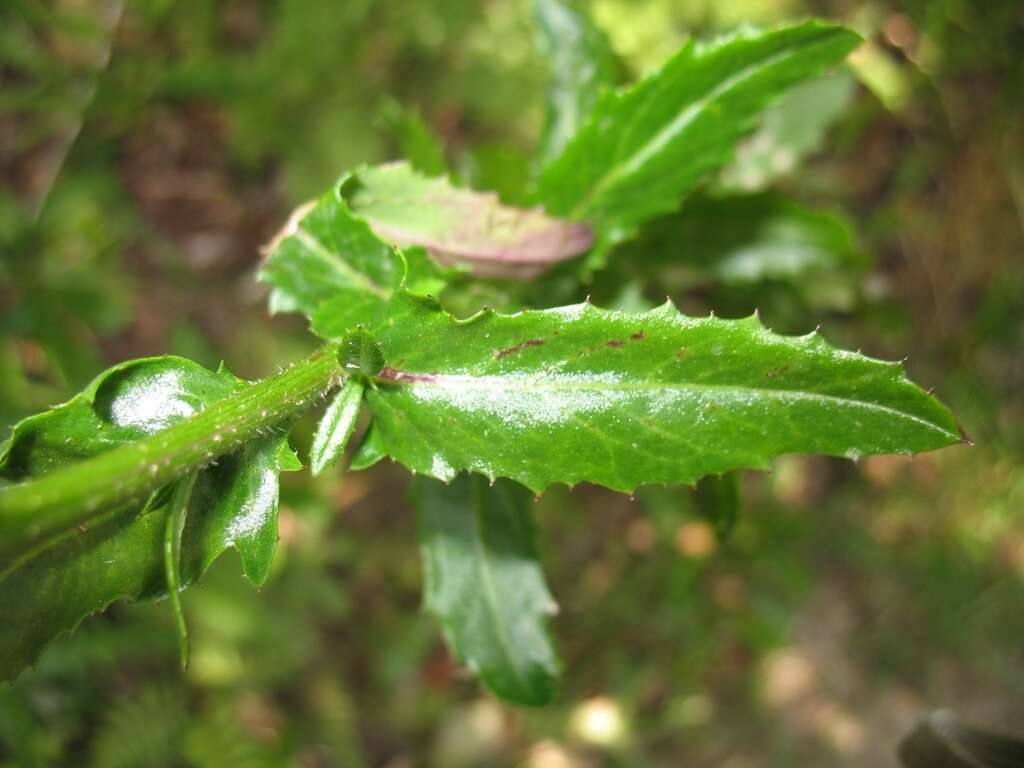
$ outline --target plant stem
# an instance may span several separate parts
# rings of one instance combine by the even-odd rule
[[[51,536],[85,524],[113,506],[145,498],[150,492],[205,466],[255,438],[261,432],[294,416],[335,385],[342,374],[335,346],[328,346],[280,374],[255,382],[214,403],[197,414],[159,432],[47,475],[0,489],[0,550],[15,545],[21,550]]]

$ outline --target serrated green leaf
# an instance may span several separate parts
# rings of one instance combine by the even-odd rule
[[[531,494],[525,488],[509,481],[497,481],[491,486],[481,476],[460,475],[449,485],[421,478],[414,485],[413,496],[418,512],[421,549],[424,562],[425,608],[439,619],[454,655],[470,667],[497,696],[521,705],[543,705],[554,696],[560,665],[546,629],[546,618],[557,608],[545,583],[534,545],[534,533],[530,514]]]
[[[332,399],[319,423],[311,445],[310,458],[311,472],[317,476],[327,467],[336,462],[343,453],[355,428],[362,402],[364,383],[359,379],[351,377]]]
[[[303,466],[290,447],[285,434],[272,434],[253,441],[235,453],[223,456],[200,474],[190,500],[187,523],[183,536],[183,569],[192,574],[200,575],[229,547],[235,548],[239,555],[244,575],[255,586],[261,586],[269,576],[278,539],[277,519],[280,471],[298,471]]]
[[[835,71],[795,86],[780,98],[778,102],[764,112],[760,128],[738,146],[734,160],[721,171],[719,185],[721,189],[748,193],[763,190],[774,181],[794,171],[804,159],[821,148],[826,132],[848,108],[856,90],[855,80],[848,71]]]
[[[389,455],[419,473],[449,481],[465,468],[492,477],[509,477],[538,492],[552,483],[592,482],[628,492],[642,483],[692,483],[705,475],[743,467],[765,467],[774,456],[798,451],[843,456],[930,450],[960,441],[959,429],[947,409],[904,377],[902,366],[831,348],[816,334],[784,338],[765,329],[755,317],[739,320],[684,317],[669,304],[640,315],[600,310],[588,304],[508,315],[485,312],[462,322],[451,317],[435,302],[399,293],[387,321],[376,331],[386,363],[364,396],[374,418],[365,444],[376,456]]]
[[[389,298],[379,297],[368,294],[342,290],[320,303],[310,316],[310,328],[317,335],[326,340],[345,340],[351,338],[362,326],[375,324],[386,311]],[[442,274],[423,248],[411,247],[403,252],[406,269],[405,288],[414,294],[427,296],[439,293],[445,285],[444,279],[438,276]]]
[[[529,277],[558,262],[580,255],[588,249],[592,240],[590,229],[586,224],[555,219],[539,209],[521,209],[503,205],[495,194],[456,188],[445,178],[428,178],[416,172],[407,163],[394,163],[360,170],[345,186],[346,199],[353,213],[364,218],[381,238],[400,246],[420,246],[427,249],[440,263],[467,267],[479,276]]]
[[[353,190],[363,188],[357,172],[345,175],[315,203],[300,207],[272,246],[258,279],[272,285],[269,303],[272,312],[300,312],[310,319],[313,331],[325,338],[341,338],[361,324],[369,323],[380,313],[395,290],[401,285],[411,292],[422,295],[438,294],[445,284],[443,273],[422,248],[412,247],[401,253],[374,234],[366,220],[352,211],[347,198]]]
[[[162,556],[168,509],[164,507],[149,514],[139,515],[137,507],[127,507],[107,513],[84,532],[69,534],[25,560],[8,567],[0,576],[0,606],[5,622],[0,634],[0,680],[10,680],[34,661],[43,647],[60,634],[74,629],[83,618],[121,598],[143,599],[165,595],[166,582]]]
[[[626,90],[602,94],[591,116],[561,156],[550,165],[541,178],[538,197],[550,213],[593,221],[605,239],[616,240],[629,235],[642,221],[672,210],[700,181],[729,162],[737,141],[755,127],[760,112],[794,84],[815,76],[843,59],[857,44],[860,37],[845,28],[815,21],[763,31],[743,30],[707,43],[688,43],[659,70]]]
[[[72,630],[82,618],[120,598],[143,599],[167,594],[164,549],[173,493],[163,492],[149,504],[125,504],[101,512],[90,525],[48,538],[0,565],[0,612],[5,618],[5,629],[0,631],[0,679],[8,679],[33,660],[43,646],[60,633]],[[0,453],[0,476],[10,480],[23,480],[41,476],[167,428],[248,385],[223,369],[213,373],[183,358],[161,357],[129,361],[100,374],[84,391],[66,403],[18,423]],[[201,471],[189,497],[182,538],[179,572],[182,587],[195,580],[229,545],[239,550],[246,575],[257,585],[266,578],[276,542],[277,471],[299,468],[285,437],[271,434]]]
[[[538,154],[543,167],[559,155],[589,116],[601,88],[614,84],[622,67],[603,32],[590,20],[581,8],[565,0],[535,0],[534,13],[537,23],[537,44],[549,63],[549,80],[545,92],[545,121]]]
[[[298,217],[291,231],[286,233],[272,250],[258,277],[272,286],[270,304],[272,311],[296,311],[312,319],[320,304],[331,299],[334,303],[333,314],[336,321],[344,315],[348,327],[353,328],[364,318],[373,317],[403,280],[405,269],[400,253],[377,238],[365,221],[352,213],[342,195],[341,188],[352,176],[346,175],[321,197],[311,209]]]

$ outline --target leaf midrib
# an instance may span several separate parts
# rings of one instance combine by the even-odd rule
[[[784,50],[751,64],[728,78],[719,82],[685,109],[623,161],[618,159],[615,165],[594,184],[583,198],[573,208],[573,217],[579,217],[591,212],[592,203],[608,188],[612,186],[623,176],[637,171],[688,127],[707,106],[735,87],[767,68],[808,48],[828,41],[815,40]],[[626,126],[621,136],[627,136],[631,130]],[[653,93],[648,98],[648,102],[657,95]]]
[[[507,665],[522,684],[529,688],[529,682],[515,663],[515,654],[512,647],[512,642],[507,633],[506,623],[497,607],[499,599],[489,560],[490,551],[486,546],[484,540],[479,487],[475,481],[472,485],[474,530],[476,534],[474,544],[477,554],[477,569],[485,596],[484,603],[495,627],[495,635],[502,652],[505,656]]]
[[[350,266],[346,261],[328,249],[309,231],[301,227],[296,231],[295,236],[314,254],[337,274],[357,285],[357,287],[364,289],[385,300],[391,296],[391,291],[381,286],[366,275]]]
[[[548,390],[591,391],[627,390],[670,390],[713,391],[752,394],[767,398],[814,400],[866,409],[898,417],[924,426],[949,438],[959,439],[959,435],[921,417],[893,407],[865,400],[800,390],[766,388],[762,387],[684,382],[635,381],[578,381],[568,382],[555,379],[529,378],[490,375],[474,376],[455,374],[417,374],[412,376],[430,376],[412,381],[399,381],[377,377],[373,380],[380,385],[415,388],[434,387],[446,389],[462,384],[480,388],[492,388],[500,392],[507,392],[511,387],[527,391]]]

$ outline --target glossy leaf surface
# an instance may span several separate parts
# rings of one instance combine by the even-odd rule
[[[532,496],[528,490],[510,481],[498,481],[492,486],[481,476],[461,474],[449,485],[420,477],[414,486],[425,580],[425,608],[439,618],[451,650],[499,697],[519,704],[540,705],[549,702],[554,694],[560,666],[546,629],[546,617],[557,609],[545,583],[534,545],[534,532],[530,514]]]
[[[361,380],[351,376],[332,399],[318,425],[310,450],[310,462],[311,470],[315,476],[335,462],[342,455],[355,428],[362,402],[364,386]]]
[[[580,255],[589,248],[592,238],[588,225],[551,218],[539,209],[521,209],[503,205],[495,194],[476,192],[455,187],[446,178],[428,178],[418,173],[404,162],[363,169],[345,185],[347,199],[352,211],[366,219],[379,237],[400,246],[422,246],[444,264],[464,265],[480,276],[528,277],[557,262]]]
[[[959,429],[946,408],[906,379],[901,366],[834,349],[819,336],[781,337],[765,329],[755,317],[739,320],[684,317],[668,304],[642,315],[604,311],[587,304],[503,316],[487,311],[465,321],[455,320],[431,300],[400,294],[387,321],[377,332],[386,364],[365,394],[374,419],[356,466],[365,466],[369,459],[389,455],[417,472],[449,481],[465,468],[492,477],[509,477],[538,492],[552,483],[592,482],[626,492],[643,483],[691,483],[705,475],[742,467],[765,467],[770,459],[783,453],[804,452],[846,456],[929,450],[960,441]]]
[[[365,221],[353,214],[342,196],[340,188],[350,176],[346,176],[325,193],[308,212],[297,212],[296,219],[273,249],[260,273],[260,279],[272,286],[270,301],[271,311],[300,312],[311,320],[322,302],[332,301],[332,315],[337,322],[344,316],[344,326],[351,328],[380,309],[403,279],[405,270],[400,254],[375,236]]]
[[[255,440],[236,452],[222,457],[200,474],[190,500],[188,519],[183,536],[183,559],[189,573],[202,574],[225,549],[232,547],[238,551],[245,577],[256,586],[263,584],[269,575],[278,539],[277,518],[279,491],[278,475],[283,471],[296,471],[302,468],[283,431],[279,434],[271,434]]]
[[[614,84],[621,67],[604,33],[596,27],[579,6],[563,0],[535,0],[534,11],[538,29],[537,44],[549,63],[549,79],[545,94],[545,122],[538,155],[543,166],[557,157],[584,123],[593,108],[601,88]]]
[[[165,549],[171,492],[149,504],[129,503],[103,511],[90,525],[53,537],[4,561],[0,575],[0,612],[5,616],[5,629],[0,632],[0,678],[10,678],[33,660],[42,646],[56,635],[74,628],[82,618],[120,598],[140,599],[166,594]],[[20,422],[0,454],[0,475],[18,481],[42,475],[161,430],[196,413],[248,384],[224,370],[212,372],[181,358],[165,357],[128,361],[101,374],[84,391],[66,403]],[[238,549],[247,577],[258,585],[267,577],[276,541],[277,472],[299,467],[283,436],[269,435],[199,472],[184,515],[178,574],[182,586],[192,581],[230,545]]]
[[[793,85],[819,74],[844,58],[860,40],[856,34],[839,26],[813,21],[766,31],[745,30],[705,43],[688,43],[660,69],[628,89],[602,94],[591,116],[560,157],[549,166],[541,179],[539,199],[552,214],[590,220],[613,241],[630,233],[640,222],[670,210],[706,176],[722,167],[731,159],[736,143],[756,126],[760,112]]]
[[[346,174],[315,203],[301,206],[275,241],[259,276],[272,287],[269,303],[272,312],[299,312],[309,318],[314,332],[326,339],[341,339],[358,326],[371,322],[380,313],[395,290],[401,285],[413,293],[433,294],[443,289],[445,281],[442,273],[422,248],[411,248],[402,253],[381,240],[371,229],[366,220],[352,211],[346,198],[349,192],[362,187],[353,174]]]

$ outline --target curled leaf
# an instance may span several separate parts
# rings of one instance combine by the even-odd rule
[[[395,163],[361,170],[343,184],[342,191],[352,211],[365,219],[380,237],[399,246],[420,246],[426,249],[442,264],[466,267],[478,276],[529,278],[560,262],[581,255],[592,245],[592,234],[588,224],[553,218],[539,208],[521,209],[503,205],[495,194],[456,188],[445,178],[429,178],[418,173],[405,163]]]
[[[100,511],[89,524],[36,541],[28,548],[5,550],[6,559],[0,565],[0,611],[6,619],[0,634],[0,679],[8,679],[33,661],[43,646],[59,634],[72,630],[84,617],[121,598],[142,599],[167,595],[169,574],[180,588],[194,581],[229,546],[239,550],[246,576],[258,585],[267,577],[277,539],[276,523],[278,472],[299,467],[284,435],[267,435],[200,471],[188,496],[169,490],[155,493],[150,502],[123,503]],[[180,357],[157,357],[130,361],[109,369],[68,402],[19,422],[0,451],[0,476],[15,481],[36,478],[155,433],[200,412],[217,401],[250,386],[223,369],[213,372]],[[183,519],[174,575],[164,567],[169,528],[178,539],[177,525],[169,519],[179,513]],[[18,541],[16,530],[8,527],[5,544]]]
[[[354,431],[361,407],[364,388],[363,380],[351,376],[330,402],[316,430],[310,452],[311,471],[316,475],[335,462],[343,453]]]

